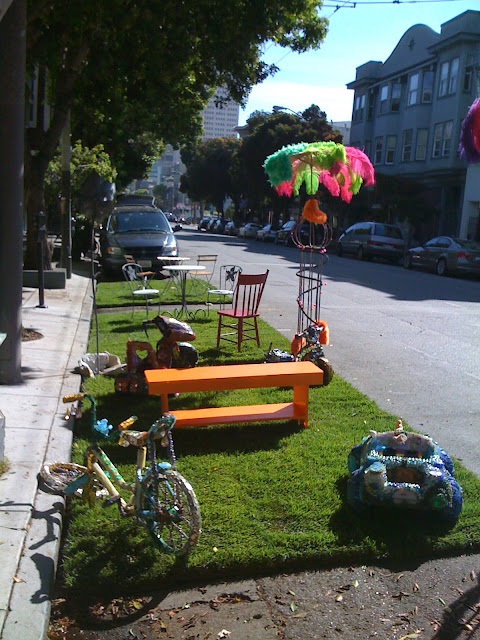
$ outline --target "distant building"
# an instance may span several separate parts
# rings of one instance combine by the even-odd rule
[[[222,137],[238,137],[235,129],[238,125],[240,106],[231,100],[222,105],[216,106],[216,99],[221,98],[226,96],[226,90],[219,88],[216,92],[215,96],[211,99],[202,114],[204,132],[201,140],[205,140]]]
[[[422,186],[426,197],[437,212],[436,228],[433,233],[455,235],[468,226],[471,230],[475,222],[470,219],[467,225],[461,223],[467,164],[457,153],[461,123],[474,99],[480,95],[480,11],[469,10],[441,25],[441,34],[424,25],[416,25],[407,30],[385,62],[370,61],[356,68],[356,78],[346,86],[355,91],[354,98],[350,144],[365,151],[374,165],[377,174],[413,179]],[[469,206],[469,218],[475,210],[478,220],[478,202]]]

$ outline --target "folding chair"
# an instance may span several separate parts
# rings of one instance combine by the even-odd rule
[[[148,306],[149,300],[158,297],[160,312],[160,303],[159,290],[151,287],[149,281],[155,274],[149,271],[144,271],[140,264],[130,262],[122,266],[122,270],[131,292],[133,299],[132,318],[135,310],[136,300],[144,300],[146,307],[146,316],[148,319]]]
[[[264,274],[248,274],[240,273],[238,277],[232,309],[217,311],[218,316],[217,349],[222,339],[237,344],[238,351],[241,352],[241,345],[243,341],[251,340],[255,340],[260,347],[257,319],[259,315],[258,309],[268,275],[269,271],[268,269]],[[222,333],[222,329],[234,329],[229,331]],[[236,336],[235,340],[230,336]]]
[[[190,275],[192,279],[194,293],[198,295],[202,293],[202,289],[206,290],[210,288],[210,284],[213,276],[218,255],[214,254],[199,254],[197,257],[197,264],[205,266],[206,270],[192,271],[191,270]],[[198,286],[203,287],[199,291],[197,288]]]
[[[211,303],[210,301],[211,297],[216,298],[220,298],[220,309],[224,308],[227,301],[232,302],[237,281],[238,275],[242,272],[242,268],[237,265],[221,265],[220,270],[219,289],[207,289],[207,295],[206,302],[208,315]]]

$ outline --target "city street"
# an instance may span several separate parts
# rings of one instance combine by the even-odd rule
[[[407,271],[400,266],[329,255],[324,270],[324,284],[321,303],[321,318],[329,324],[331,344],[324,350],[336,373],[375,401],[383,409],[403,418],[410,428],[428,434],[469,469],[480,475],[480,463],[478,439],[480,408],[480,282],[476,280],[445,277],[418,271]],[[220,264],[239,264],[248,273],[271,270],[260,309],[261,317],[287,337],[292,337],[297,327],[298,250],[272,244],[199,232],[192,226],[176,234],[182,255],[194,259],[198,253],[218,253],[217,270]],[[374,429],[376,425],[370,424],[365,429]]]

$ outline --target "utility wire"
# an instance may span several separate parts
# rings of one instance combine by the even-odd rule
[[[321,7],[334,8],[337,10],[344,8],[356,8],[365,5],[383,5],[394,4],[398,5],[403,4],[419,4],[453,2],[460,2],[465,0],[345,0],[345,4],[328,4],[324,3]]]

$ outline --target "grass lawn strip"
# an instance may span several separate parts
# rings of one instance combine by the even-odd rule
[[[254,576],[287,570],[367,563],[387,559],[424,559],[473,551],[480,548],[480,481],[456,462],[456,476],[464,492],[464,508],[455,528],[443,531],[434,518],[410,511],[379,511],[357,517],[345,502],[348,452],[372,429],[382,431],[394,429],[397,420],[337,376],[328,387],[310,389],[309,430],[298,427],[296,423],[266,423],[174,430],[174,438],[179,472],[193,485],[202,510],[203,532],[199,543],[185,565],[155,550],[144,528],[129,519],[121,519],[115,508],[103,510],[99,502],[93,510],[73,499],[69,507],[70,520],[63,548],[62,576],[66,589],[79,593],[88,587],[90,593],[138,592],[143,589],[205,580]],[[269,342],[280,348],[288,348],[288,341],[264,322],[260,323],[261,349],[250,341],[239,355],[232,344],[216,348],[217,315],[212,312],[209,318],[200,317],[190,323],[198,336],[194,343],[200,355],[199,366],[262,362]],[[112,378],[98,377],[87,381],[84,388],[98,399],[98,417],[107,417],[114,426],[130,415],[139,416],[138,428],[147,428],[160,414],[160,398],[116,395]],[[291,401],[292,389],[256,389],[239,391],[186,394],[171,399],[171,409]],[[131,313],[99,314],[100,349],[125,357],[127,339],[146,339],[140,327],[145,314],[138,312],[132,320]],[[133,479],[135,452],[107,442],[105,449],[126,479]],[[77,424],[73,460],[80,463],[90,440],[87,413]],[[88,351],[96,349],[93,331]],[[149,334],[153,346],[160,336]]]

